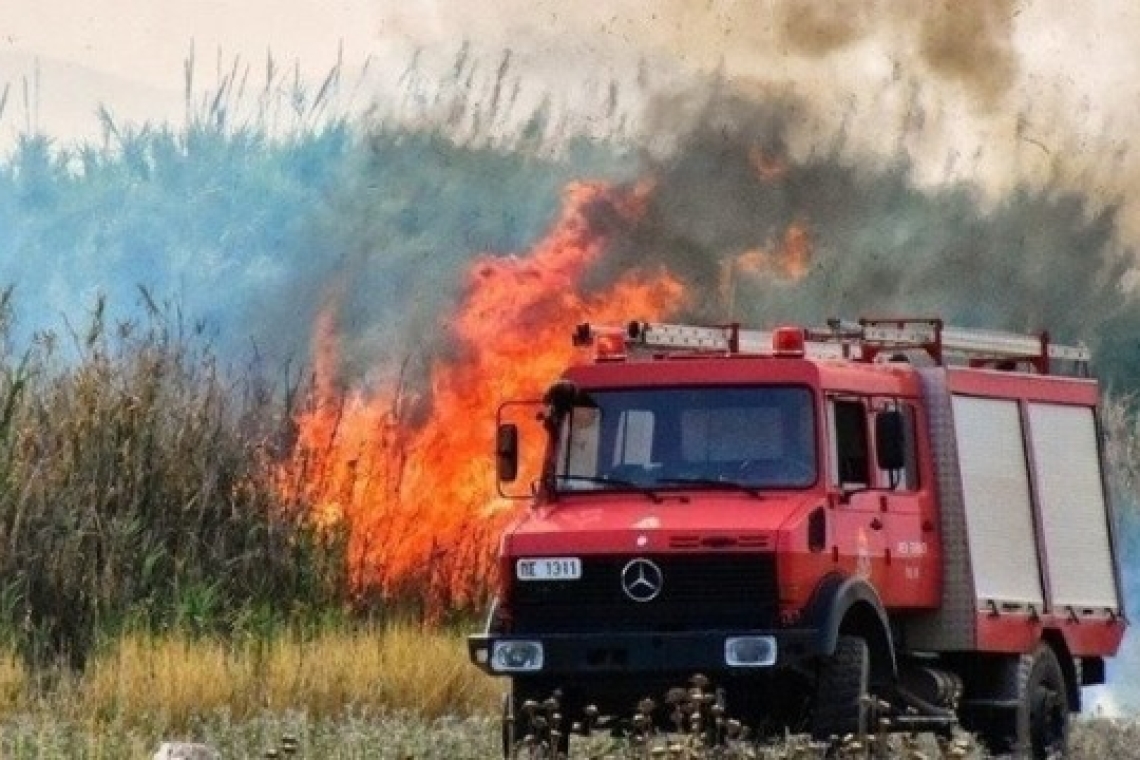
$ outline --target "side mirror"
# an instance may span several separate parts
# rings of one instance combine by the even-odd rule
[[[513,423],[503,423],[498,426],[496,440],[496,466],[498,479],[502,482],[512,482],[518,477],[518,426]]]
[[[546,392],[544,399],[559,419],[569,413],[573,407],[578,394],[578,389],[575,384],[567,380],[558,380]]]
[[[895,409],[876,413],[875,422],[876,454],[878,467],[883,470],[897,470],[905,467],[905,430],[903,413]]]

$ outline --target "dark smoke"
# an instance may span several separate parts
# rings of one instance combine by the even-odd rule
[[[892,160],[859,160],[845,153],[841,135],[801,159],[790,154],[800,110],[792,99],[759,103],[726,95],[710,106],[703,120],[679,141],[679,149],[667,159],[650,162],[645,171],[655,184],[646,216],[616,242],[612,257],[591,273],[593,287],[610,281],[619,271],[663,264],[691,287],[687,318],[708,323],[734,319],[764,325],[786,320],[817,324],[828,318],[882,315],[940,316],[956,325],[1035,332],[1048,329],[1057,341],[1090,343],[1101,375],[1119,388],[1133,383],[1140,373],[1140,297],[1123,286],[1136,253],[1118,242],[1117,206],[1094,203],[1080,194],[1055,187],[1022,185],[996,203],[988,201],[979,187],[963,182],[921,188],[903,151]],[[807,273],[800,279],[774,269],[755,273],[733,263],[744,253],[758,249],[777,253],[790,226],[802,225],[811,244]],[[726,273],[730,271],[732,293],[725,293]],[[757,156],[763,157],[772,170],[757,165]]]
[[[1017,69],[1017,59],[1011,42],[1016,4],[1015,0],[944,0],[930,5],[929,15],[920,21],[919,39],[922,57],[934,73],[949,80],[961,82],[974,91],[984,107],[993,107],[1013,85]]]
[[[307,345],[318,312],[329,307],[334,310],[341,339],[342,374],[346,382],[368,385],[404,372],[404,380],[418,380],[449,345],[447,318],[459,300],[467,263],[481,254],[522,252],[529,248],[556,216],[563,187],[585,171],[605,177],[628,173],[625,161],[604,147],[586,147],[565,158],[539,157],[525,150],[509,151],[454,143],[438,132],[417,133],[382,129],[364,137],[347,156],[339,184],[320,199],[299,235],[286,243],[282,255],[287,275],[273,290],[257,294],[260,304],[255,333],[271,346],[270,354],[280,357]]]

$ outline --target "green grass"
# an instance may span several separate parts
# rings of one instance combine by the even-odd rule
[[[43,334],[25,351],[10,348],[11,290],[0,295],[0,392],[0,640],[18,650],[29,667],[82,669],[94,650],[120,630],[177,630],[190,634],[224,633],[256,636],[288,618],[302,618],[336,606],[342,598],[343,559],[332,537],[320,534],[309,524],[307,508],[279,499],[266,464],[267,451],[290,417],[276,395],[251,375],[234,380],[221,369],[207,342],[144,293],[150,316],[143,321],[109,324],[100,299],[87,324],[62,335]]]

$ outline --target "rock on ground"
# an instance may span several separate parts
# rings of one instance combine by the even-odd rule
[[[153,756],[151,760],[221,760],[218,752],[205,744],[185,742],[163,742]]]

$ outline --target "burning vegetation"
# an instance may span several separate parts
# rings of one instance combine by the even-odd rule
[[[495,493],[492,459],[495,412],[504,399],[536,398],[572,357],[569,337],[576,323],[681,317],[697,322],[769,324],[773,319],[817,323],[828,317],[890,312],[936,313],[957,324],[1027,330],[1049,327],[1059,339],[1090,339],[1108,378],[1129,376],[1138,360],[1132,351],[1112,351],[1125,336],[1119,327],[1140,323],[1140,303],[1120,290],[1131,256],[1116,238],[1112,206],[1090,216],[1088,203],[1076,194],[1026,192],[997,207],[986,206],[964,186],[918,189],[903,163],[876,167],[846,161],[839,150],[796,157],[786,104],[760,104],[726,94],[668,158],[648,161],[639,183],[573,183],[564,192],[564,206],[544,238],[522,255],[482,254],[465,264],[455,303],[425,329],[409,330],[373,360],[384,380],[365,382],[345,369],[363,358],[344,346],[359,339],[360,326],[346,323],[344,301],[327,301],[314,332],[315,381],[309,402],[295,418],[296,444],[277,476],[285,495],[310,504],[320,523],[347,536],[351,588],[358,599],[404,600],[437,615],[448,609],[478,607],[491,587],[495,538],[515,508]],[[415,372],[412,352],[425,352],[428,368]],[[1064,299],[1050,295],[1066,282]],[[542,446],[524,446],[533,456]]]
[[[480,257],[469,266],[464,296],[455,313],[441,325],[451,344],[431,369],[427,389],[420,395],[402,385],[337,393],[336,334],[326,314],[315,335],[316,379],[310,406],[297,416],[298,440],[280,478],[284,488],[313,505],[321,523],[346,530],[351,580],[356,593],[392,599],[421,599],[432,615],[454,607],[469,608],[484,600],[492,567],[495,537],[512,514],[511,504],[496,497],[491,462],[495,411],[505,399],[541,396],[544,382],[570,360],[570,335],[583,314],[616,321],[632,311],[656,319],[675,313],[684,305],[683,285],[666,271],[633,270],[603,289],[588,293],[580,286],[585,273],[603,256],[614,234],[635,224],[644,211],[647,187],[620,189],[598,184],[577,184],[567,190],[564,209],[549,234],[524,257]]]
[[[1109,205],[1092,214],[1088,200],[1058,191],[1022,192],[1001,205],[987,205],[965,185],[918,189],[904,162],[875,166],[847,160],[839,148],[798,156],[788,103],[761,104],[726,93],[668,157],[648,160],[637,183],[572,183],[564,193],[564,207],[543,239],[522,255],[483,254],[464,264],[454,305],[371,356],[377,381],[346,370],[370,356],[359,351],[361,327],[342,317],[352,311],[336,298],[327,302],[314,333],[315,383],[308,404],[295,418],[296,444],[278,475],[286,494],[311,504],[321,524],[342,530],[347,537],[351,586],[358,599],[408,600],[432,612],[478,606],[492,584],[494,541],[515,508],[495,494],[491,458],[495,411],[506,398],[536,398],[571,358],[570,333],[579,321],[610,322],[630,318],[769,324],[773,319],[817,323],[829,317],[881,313],[936,313],[956,324],[1032,331],[1047,326],[1059,340],[1087,339],[1102,360],[1099,372],[1111,381],[1132,375],[1140,363],[1121,328],[1140,323],[1140,303],[1121,289],[1132,257],[1116,236],[1116,210]],[[426,356],[426,370],[416,371],[414,357]],[[360,299],[350,283],[347,297]]]

